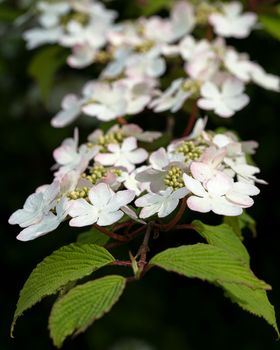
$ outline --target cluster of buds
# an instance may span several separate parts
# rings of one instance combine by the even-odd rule
[[[251,197],[260,193],[255,184],[265,182],[255,177],[260,169],[247,163],[247,155],[253,154],[257,144],[253,142],[239,142],[236,136],[229,132],[222,134],[204,130],[206,121],[199,118],[190,136],[172,142],[166,148],[162,147],[153,152],[148,152],[144,146],[161,137],[159,132],[145,132],[138,126],[134,124],[113,127],[104,134],[101,130],[94,131],[88,138],[87,142],[79,146],[77,129],[73,138],[68,138],[54,151],[55,167],[53,184],[42,186],[27,198],[23,208],[16,211],[10,218],[10,224],[19,224],[23,229],[17,238],[24,241],[36,238],[56,229],[61,222],[69,219],[70,226],[81,227],[96,224],[100,226],[110,226],[120,221],[133,220],[142,225],[166,217],[176,210],[181,200],[186,209],[204,213],[211,211],[220,215],[236,216],[241,214],[243,209],[254,205]]]

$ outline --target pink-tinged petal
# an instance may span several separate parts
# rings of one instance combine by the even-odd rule
[[[88,195],[89,199],[94,206],[98,208],[103,208],[108,205],[108,204],[113,197],[114,193],[108,185],[104,183],[100,183],[97,185],[93,186],[90,190]]]
[[[222,148],[233,142],[228,136],[222,134],[218,134],[214,136],[213,140],[212,140],[214,144],[218,146],[220,148]]]
[[[186,174],[183,174],[183,178],[186,188],[194,194],[201,197],[205,197],[207,194],[201,183],[197,180],[193,178]]]
[[[135,164],[139,164],[145,161],[148,157],[148,152],[144,149],[141,148],[126,154],[127,159],[132,163]]]
[[[232,204],[224,198],[219,197],[211,200],[212,211],[217,214],[219,215],[234,216],[238,216],[242,214],[242,208],[236,205]]]
[[[253,199],[248,196],[248,195],[240,193],[234,191],[230,191],[230,192],[226,194],[226,198],[231,202],[243,208],[247,208],[252,206],[254,203]]]
[[[202,85],[201,90],[201,95],[206,98],[213,99],[215,99],[220,97],[220,92],[216,85],[210,82],[206,82],[206,83]]]
[[[131,202],[132,202],[135,197],[135,192],[130,190],[122,190],[124,191],[119,191],[113,195],[110,201],[106,207],[106,211],[114,211],[118,210],[122,207],[125,206]]]
[[[131,137],[126,138],[123,142],[121,147],[122,151],[127,152],[129,152],[135,150],[137,147],[137,142],[136,138],[131,136]]]
[[[191,210],[200,212],[205,213],[210,211],[211,210],[211,206],[210,202],[208,198],[202,198],[194,196],[192,196],[187,199],[187,204],[188,206]]]
[[[118,159],[118,155],[113,153],[112,154],[108,153],[100,153],[95,157],[95,161],[101,164],[106,166],[115,165]]]
[[[110,143],[107,147],[109,151],[113,153],[116,153],[120,152],[121,149],[119,145],[117,144],[112,143],[111,145]]]
[[[123,212],[119,210],[120,211],[111,212],[107,212],[105,211],[100,213],[99,216],[97,223],[100,226],[108,226],[118,221],[122,218],[124,214]]]
[[[59,128],[66,126],[70,124],[79,116],[81,112],[81,108],[79,104],[68,109],[62,111],[56,114],[51,121],[51,125],[54,127]]]
[[[214,175],[215,171],[212,167],[207,164],[200,162],[192,162],[190,167],[191,171],[192,174],[195,179],[201,182],[204,182],[211,178]]]
[[[218,173],[217,173],[211,178],[207,181],[206,185],[205,185],[209,193],[210,194],[216,196],[221,196],[225,194],[232,188],[233,184],[233,179],[226,175],[220,172]]]
[[[161,218],[165,217],[172,213],[177,207],[179,203],[179,199],[167,199],[162,205],[158,213],[158,217]]]

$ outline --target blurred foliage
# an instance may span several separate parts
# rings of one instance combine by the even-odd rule
[[[31,311],[27,311],[24,320],[20,320],[13,339],[9,339],[9,330],[19,291],[33,268],[44,257],[61,246],[76,240],[77,232],[66,226],[58,231],[32,242],[24,243],[14,240],[19,228],[7,226],[7,218],[38,185],[50,182],[51,176],[49,169],[53,163],[52,151],[66,137],[72,134],[73,126],[61,130],[50,128],[49,120],[58,109],[61,98],[66,91],[78,91],[88,76],[94,76],[95,72],[92,68],[77,73],[66,67],[60,67],[55,76],[46,105],[42,103],[39,86],[30,76],[28,72],[32,60],[41,50],[27,51],[20,36],[27,25],[15,26],[12,22],[22,11],[21,5],[29,1],[10,1],[0,2],[0,116],[2,157],[1,178],[2,187],[1,216],[1,228],[3,247],[1,254],[2,273],[0,304],[1,325],[0,332],[0,350],[18,350],[24,346],[31,350],[47,350],[54,349],[48,337],[47,323],[52,297],[46,299]],[[247,314],[221,296],[222,292],[214,287],[195,280],[189,280],[154,268],[143,280],[129,285],[122,298],[109,315],[100,320],[85,334],[65,343],[64,349],[102,350],[201,350],[207,348],[219,350],[275,350],[280,348],[273,331],[262,321]],[[209,127],[221,126],[237,129],[242,139],[255,139],[261,144],[255,159],[263,171],[262,177],[269,181],[269,186],[264,186],[255,206],[248,213],[256,219],[258,236],[255,240],[249,231],[244,238],[252,259],[252,266],[257,275],[275,287],[269,297],[275,306],[279,320],[280,310],[279,248],[278,244],[280,203],[278,199],[280,139],[279,135],[280,123],[278,113],[280,105],[279,95],[253,86],[249,91],[252,103],[232,119],[228,120],[210,116]],[[280,74],[280,52],[279,43],[263,31],[255,31],[250,38],[242,41],[232,40],[239,50],[249,52],[252,58],[262,64],[268,72]],[[150,248],[155,252],[179,244],[197,242],[197,237],[193,232],[179,232],[161,235]],[[120,18],[139,16],[141,9],[148,11],[131,0],[116,0],[107,3],[121,12]],[[136,117],[135,122],[150,129],[165,128],[165,118],[158,117],[148,118],[149,111],[146,116]],[[95,126],[92,121],[82,120],[79,125],[82,136],[88,134]],[[185,125],[186,116],[183,112],[178,118],[175,130],[177,137]],[[207,220],[215,223],[211,214]],[[153,5],[151,0],[145,2]],[[50,69],[46,63],[43,67]]]

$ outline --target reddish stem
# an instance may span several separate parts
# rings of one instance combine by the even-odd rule
[[[197,102],[196,100],[193,102],[191,114],[189,119],[188,122],[187,126],[184,131],[183,134],[183,136],[188,136],[192,130],[196,120],[198,112]]]
[[[194,229],[193,225],[189,224],[182,224],[180,225],[175,225],[174,228],[176,230],[183,230],[187,229],[188,230],[192,230]]]
[[[131,261],[125,261],[117,260],[113,262],[112,261],[111,265],[118,266],[123,266],[130,267],[131,265]]]
[[[127,120],[126,119],[122,117],[119,117],[116,119],[117,121],[120,125],[124,125],[127,124]]]
[[[93,225],[101,232],[110,237],[111,238],[112,238],[121,242],[127,242],[128,240],[128,238],[124,236],[117,234],[108,230],[104,227],[98,226],[97,224]]]

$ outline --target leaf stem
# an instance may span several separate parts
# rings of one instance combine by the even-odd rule
[[[104,227],[98,226],[100,225],[95,224],[94,226],[101,232],[108,236],[109,236],[109,237],[121,242],[127,242],[129,240],[128,237],[126,237],[122,235],[117,234],[108,230]]]
[[[185,211],[186,207],[186,201],[184,197],[181,201],[181,205],[175,217],[167,224],[155,224],[155,226],[160,228],[160,230],[164,231],[168,231],[172,229],[178,223],[182,216]]]

